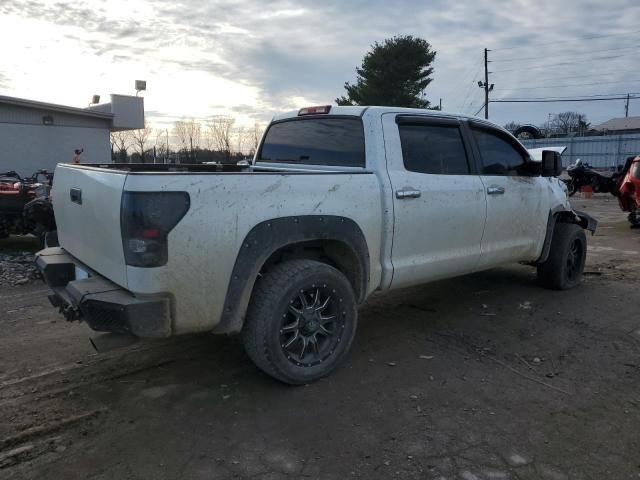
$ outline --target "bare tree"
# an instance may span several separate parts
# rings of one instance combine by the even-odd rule
[[[187,146],[188,140],[187,122],[183,121],[176,121],[174,124],[173,133],[177,138],[181,148],[186,150]]]
[[[504,125],[504,128],[512,133],[516,130],[522,125],[518,123],[513,121],[510,121]]]
[[[183,148],[184,149],[190,152],[191,161],[195,161],[195,149],[200,146],[201,134],[202,129],[201,124],[193,118],[189,120],[176,121],[173,130]]]
[[[153,133],[153,128],[151,127],[145,122],[144,128],[131,131],[131,136],[133,143],[134,148],[137,153],[139,153],[142,161],[144,164],[145,152],[152,137]]]
[[[251,133],[251,146],[249,152],[250,155],[254,155],[258,148],[261,139],[264,132],[264,127],[256,121],[254,123],[253,129]]]
[[[227,159],[229,159],[231,155],[232,141],[232,128],[235,122],[235,121],[232,117],[224,116],[218,116],[210,119],[207,124],[208,136],[210,137],[212,146],[214,150],[224,153]]]
[[[155,129],[155,144],[156,154],[158,158],[161,158],[163,163],[166,163],[169,154],[168,133],[168,129]]]
[[[589,125],[586,115],[578,112],[566,111],[568,112],[561,112],[553,117],[550,122],[550,129],[558,134],[568,134],[574,132],[581,133],[588,129]]]
[[[235,153],[243,154],[247,145],[248,135],[249,132],[246,130],[244,126],[240,126],[235,129],[234,135]]]
[[[117,160],[122,163],[125,163],[127,160],[128,152],[127,151],[131,144],[131,136],[129,131],[113,131],[110,135],[111,148],[114,155],[113,160]]]

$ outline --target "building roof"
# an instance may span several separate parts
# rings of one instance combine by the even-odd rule
[[[108,120],[112,119],[114,115],[106,112],[86,109],[61,105],[14,97],[4,96],[0,95],[0,105],[5,104],[23,107],[26,108],[41,109],[51,111],[96,118],[100,118]]]
[[[635,117],[630,117],[614,118],[593,127],[592,128],[596,130],[607,130],[611,131],[632,130],[640,130],[640,116],[633,116]]]

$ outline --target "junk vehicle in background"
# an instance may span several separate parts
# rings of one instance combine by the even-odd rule
[[[594,193],[609,193],[617,197],[621,210],[628,213],[628,219],[632,226],[640,226],[640,155],[627,158],[624,166],[620,166],[616,172],[611,175],[605,174],[592,168],[588,163],[577,160],[575,164],[568,167],[567,172],[570,178],[566,181],[570,197],[584,187],[590,187]]]
[[[98,351],[137,340],[200,332],[239,333],[249,357],[266,373],[287,384],[305,384],[329,374],[347,355],[357,330],[358,307],[375,291],[402,288],[522,261],[536,267],[541,286],[562,290],[579,285],[587,251],[585,230],[595,231],[597,221],[570,207],[565,184],[557,178],[562,168],[558,151],[544,150],[537,162],[511,133],[487,121],[435,111],[389,107],[319,106],[279,115],[271,122],[250,165],[58,164],[53,192],[60,247],[39,251],[36,262],[51,290],[50,301],[70,320],[84,320],[96,332],[111,332],[92,337]]]
[[[640,226],[640,156],[629,157],[620,171],[615,174],[616,182],[615,195],[618,199],[619,205],[624,212],[628,212],[628,219],[632,226],[636,227]]]
[[[52,184],[53,174],[46,170],[39,170],[30,177],[21,177],[14,171],[0,173],[0,238],[4,238],[12,234],[22,235],[27,234],[34,234],[38,239],[43,247],[46,243],[45,239],[49,233],[56,230],[56,226],[50,194]]]

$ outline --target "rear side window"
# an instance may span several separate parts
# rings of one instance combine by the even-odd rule
[[[466,152],[459,127],[454,125],[404,124],[400,124],[399,128],[404,164],[406,170],[420,173],[454,175],[466,175],[470,173]]]
[[[509,142],[498,134],[482,129],[473,129],[473,133],[480,151],[483,166],[482,173],[486,175],[519,175],[523,170],[524,165],[526,161],[522,153],[518,150]]]
[[[364,136],[361,118],[340,117],[332,118],[312,118],[291,120],[272,124],[267,131],[259,156],[258,161],[313,165],[365,167]]]

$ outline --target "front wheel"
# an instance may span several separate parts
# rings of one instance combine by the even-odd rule
[[[554,230],[549,255],[546,261],[538,265],[537,270],[539,282],[544,287],[561,290],[572,288],[580,283],[586,259],[587,244],[584,230],[577,224],[557,223]]]
[[[243,342],[248,355],[259,368],[276,379],[289,384],[303,384],[315,381],[331,373],[346,356],[354,339],[357,323],[357,306],[353,289],[344,275],[332,266],[313,260],[299,259],[284,262],[268,270],[256,283],[242,332]]]

